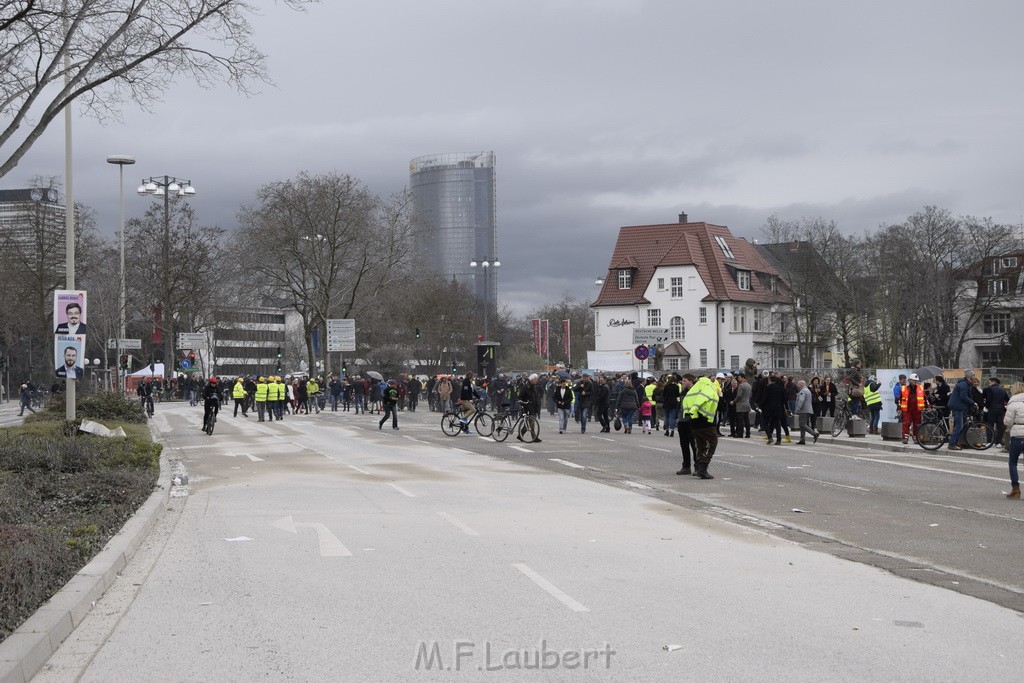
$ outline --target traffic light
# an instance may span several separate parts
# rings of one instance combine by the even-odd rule
[[[277,366],[276,371],[281,374],[282,371],[282,352],[281,347],[277,347]]]
[[[457,365],[453,363],[452,368],[452,375],[457,374]]]
[[[193,351],[188,354],[188,360],[189,360],[192,367],[195,367],[196,359],[196,355]]]
[[[420,328],[415,328],[415,337],[416,339],[420,339],[421,337],[421,333]]]
[[[129,358],[128,354],[123,354],[120,358],[120,368],[127,370],[129,366]]]
[[[343,360],[342,363],[342,371],[343,373],[347,373],[347,361]]]

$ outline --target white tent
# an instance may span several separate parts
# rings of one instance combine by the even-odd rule
[[[145,366],[140,370],[130,374],[128,377],[140,378],[157,377],[164,377],[164,363],[155,363],[154,370],[151,371],[149,365]]]

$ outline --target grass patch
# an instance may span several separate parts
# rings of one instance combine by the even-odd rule
[[[80,413],[78,417],[100,421],[108,427],[124,426],[127,438],[104,438],[77,431],[77,424],[63,421],[63,409],[42,411],[22,425],[0,429],[0,640],[4,639],[83,567],[117,532],[153,491],[158,475],[161,446],[152,442],[143,416],[141,424],[135,420],[128,405],[119,406],[108,396],[90,408],[106,414],[128,415],[124,421]],[[115,396],[119,401],[139,407],[135,402]]]

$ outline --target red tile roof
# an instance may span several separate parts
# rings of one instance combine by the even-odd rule
[[[597,299],[592,306],[605,306],[649,304],[644,295],[658,267],[694,265],[710,293],[704,301],[734,301],[758,303],[784,302],[784,297],[770,290],[758,275],[779,278],[779,273],[746,240],[734,237],[727,227],[699,222],[637,226],[627,226],[620,229],[605,282]],[[752,271],[750,290],[740,290],[736,281],[736,269]],[[628,289],[618,289],[618,270],[633,269],[632,286]],[[716,241],[715,236],[722,238],[733,253],[733,258],[728,258]]]

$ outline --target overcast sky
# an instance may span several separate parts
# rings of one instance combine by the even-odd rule
[[[128,107],[122,123],[75,118],[75,198],[96,208],[103,233],[115,235],[118,218],[117,168],[103,162],[108,154],[131,154],[138,163],[126,169],[126,214],[140,216],[147,202],[133,193],[143,176],[168,174],[191,179],[198,192],[193,201],[201,222],[234,228],[237,207],[251,201],[258,186],[306,171],[349,173],[383,196],[409,185],[408,160],[426,154],[491,150],[496,152],[501,300],[522,312],[569,294],[592,301],[596,276],[605,274],[619,226],[677,221],[677,214],[728,226],[735,235],[755,239],[768,216],[833,218],[849,233],[900,221],[929,204],[1018,226],[1024,213],[1023,2],[1008,0],[769,1],[609,0],[327,0],[302,14],[262,1],[264,15],[255,19],[256,42],[269,56],[274,86],[247,100],[226,86],[205,91],[183,80],[147,113]],[[60,119],[17,168],[0,181],[0,188],[23,187],[32,174],[63,175],[63,127]]]

